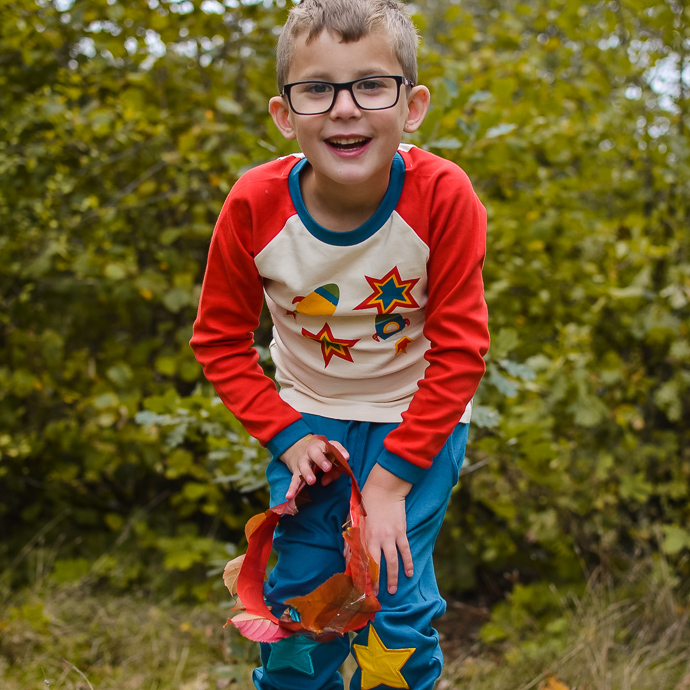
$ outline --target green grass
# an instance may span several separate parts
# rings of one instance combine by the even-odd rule
[[[552,589],[553,601],[548,604],[543,583],[518,590],[492,612],[491,619],[479,635],[473,633],[445,648],[446,668],[437,690],[690,690],[690,609],[686,584],[673,575],[664,561],[647,561],[617,580],[596,573],[577,596]],[[58,584],[49,576],[20,591],[0,590],[0,687],[4,690],[198,690],[251,690],[251,671],[258,659],[257,645],[242,640],[234,629],[222,629],[228,614],[219,604],[192,605],[134,594],[118,594],[87,578],[71,584]]]
[[[553,591],[560,602],[561,614],[537,626],[525,616],[517,617],[521,622],[519,626],[504,625],[504,640],[492,645],[477,642],[448,662],[439,690],[458,688],[471,690],[690,690],[690,602],[688,598],[688,585],[672,574],[664,559],[639,564],[624,576],[617,579],[597,573],[591,577],[582,595],[564,597]],[[510,599],[498,618],[495,610],[491,620],[510,617]]]
[[[46,585],[10,595],[0,606],[0,684],[3,690],[65,689],[162,690],[166,688],[201,690],[230,687],[251,689],[250,674],[256,660],[256,647],[223,627],[227,617],[218,607],[185,605],[169,601],[151,601],[144,597],[100,592],[91,585],[54,586]]]

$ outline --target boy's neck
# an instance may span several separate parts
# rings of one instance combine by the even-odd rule
[[[331,184],[315,175],[312,166],[307,163],[300,177],[300,184],[303,200],[310,215],[322,227],[335,232],[346,232],[356,229],[364,223],[376,212],[388,189],[389,177],[382,178],[380,184],[375,185],[369,184],[364,188]]]

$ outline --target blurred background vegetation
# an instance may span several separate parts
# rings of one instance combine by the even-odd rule
[[[188,346],[212,228],[227,192],[246,168],[296,150],[279,136],[267,113],[267,99],[275,94],[274,45],[287,11],[284,1],[257,3],[232,0],[0,0],[0,678],[8,689],[34,687],[194,688],[239,686],[256,650],[223,632],[221,565],[244,548],[242,527],[268,501],[263,476],[267,456],[215,398]],[[412,7],[422,36],[420,78],[432,91],[432,110],[412,142],[455,161],[467,171],[489,213],[489,239],[485,275],[493,341],[480,391],[467,458],[436,553],[442,590],[484,624],[462,640],[484,650],[472,656],[465,646],[443,683],[483,688],[542,687],[690,688],[687,629],[690,535],[690,6],[683,0],[616,0],[583,4],[576,0],[420,0]],[[582,679],[586,649],[621,646],[650,637],[661,656],[629,671]],[[153,658],[158,672],[130,660],[133,647],[166,650]],[[612,624],[623,602],[630,602],[636,623]],[[613,632],[602,643],[581,632],[588,628]],[[271,336],[266,323],[256,338],[262,354]],[[513,668],[503,680],[481,680],[505,665]],[[135,637],[117,622],[131,610]],[[570,680],[555,677],[568,661]],[[673,629],[678,648],[663,636]]]

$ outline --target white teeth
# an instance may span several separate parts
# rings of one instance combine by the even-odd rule
[[[364,143],[368,140],[365,138],[358,137],[354,138],[333,138],[329,139],[330,142],[337,145],[349,145],[361,143]]]

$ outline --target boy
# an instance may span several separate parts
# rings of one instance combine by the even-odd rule
[[[403,133],[417,130],[429,109],[429,89],[416,83],[416,32],[403,6],[395,0],[305,0],[292,10],[278,44],[278,81],[281,95],[270,99],[269,112],[285,138],[297,140],[302,152],[253,168],[238,181],[223,207],[213,237],[191,346],[224,403],[273,454],[267,473],[272,506],[294,496],[301,476],[306,480],[311,501],[295,516],[282,519],[273,542],[279,558],[265,586],[265,596],[279,616],[283,600],[309,592],[345,566],[341,531],[348,512],[349,484],[335,475],[315,434],[323,435],[343,450],[363,491],[369,550],[381,566],[379,598],[382,607],[374,622],[355,635],[352,648],[358,666],[350,688],[392,687],[431,690],[442,669],[442,655],[431,622],[446,610],[435,580],[431,552],[463,460],[472,399],[484,371],[483,357],[489,342],[481,271],[485,252],[486,215],[465,174],[455,165],[400,141]],[[344,686],[338,670],[351,649],[347,636],[322,644],[301,636],[261,646],[262,667],[253,672],[257,689],[339,690]],[[252,345],[264,295],[275,324],[271,351],[281,392],[262,372]]]

